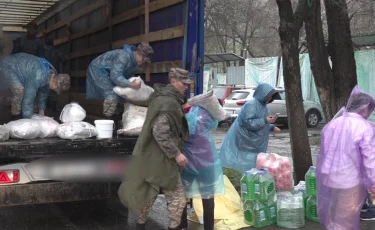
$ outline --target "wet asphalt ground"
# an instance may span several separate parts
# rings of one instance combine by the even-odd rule
[[[135,230],[135,224],[136,220],[135,215],[131,213],[116,199],[88,201],[23,206],[5,207],[0,207],[0,230]],[[147,230],[167,230],[168,218],[165,201],[163,196],[159,196],[152,209],[149,220],[147,224]],[[269,145],[269,152],[274,152],[286,156],[291,157],[289,134],[287,130],[275,135],[271,134]],[[214,133],[215,140],[218,148],[220,147],[228,127],[224,125]],[[361,222],[361,230],[375,230],[375,221],[368,221],[366,222]],[[324,229],[319,224],[307,221],[306,226],[302,229],[313,230]],[[312,155],[314,164],[320,147],[312,144]],[[309,134],[312,138],[320,133],[321,125],[318,128],[309,130]],[[198,224],[190,223],[189,230],[203,230],[202,226]],[[274,225],[264,228],[266,230],[279,229]]]

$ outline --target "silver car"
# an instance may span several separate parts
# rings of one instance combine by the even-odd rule
[[[249,100],[253,98],[255,87],[247,89],[236,90],[231,93],[224,102],[223,108],[225,109],[228,115],[228,119],[233,120],[237,117],[240,110],[243,105]],[[313,128],[319,125],[323,118],[322,114],[322,109],[319,103],[311,101],[305,101],[303,102],[306,120],[307,125],[309,128]],[[278,120],[275,122],[286,125],[288,124],[287,117],[287,111],[285,97],[285,90],[281,88],[275,89],[278,91],[281,97],[281,100],[275,100],[271,103],[267,105],[270,115],[274,114],[279,113]]]

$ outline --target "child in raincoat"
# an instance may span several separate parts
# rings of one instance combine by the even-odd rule
[[[216,129],[218,125],[218,121],[215,120],[208,111],[198,106],[190,107],[188,104],[185,108],[185,114],[189,127],[189,137],[185,142],[183,148],[183,152],[188,160],[188,165],[183,169],[182,176],[182,180],[185,190],[186,198],[201,198],[202,200],[204,213],[204,230],[213,230],[214,224],[214,197],[220,195],[224,195],[224,186],[223,173],[220,162],[215,143],[213,138],[211,132]],[[185,207],[181,222],[181,229],[187,229],[187,211]]]
[[[360,230],[360,211],[367,194],[367,190],[373,191],[375,182],[375,131],[367,120],[375,108],[375,98],[362,91],[356,86],[353,90],[345,109],[325,126],[321,134],[321,143],[320,152],[317,162],[317,186],[318,214],[320,218],[320,223],[328,229],[337,230]]]
[[[11,103],[11,113],[14,119],[20,119],[19,115],[22,110],[22,118],[30,118],[34,113],[34,102],[37,97],[38,99],[39,114],[44,115],[45,110],[50,88],[58,93],[67,90],[70,88],[70,76],[66,74],[58,74],[53,66],[46,59],[37,57],[33,55],[24,53],[16,53],[8,56],[4,58],[1,64],[1,76],[6,80],[0,82],[7,84],[12,94]]]
[[[256,163],[257,155],[262,152],[266,152],[268,147],[269,135],[270,131],[280,131],[280,129],[271,124],[276,120],[276,116],[269,116],[267,106],[267,104],[280,97],[279,93],[271,86],[265,83],[261,83],[256,88],[252,99],[246,102],[240,111],[237,118],[227,133],[223,142],[220,152],[220,160],[223,167],[230,168],[242,173],[256,167]]]
[[[111,117],[115,112],[117,104],[122,101],[120,97],[115,94],[113,90],[114,86],[124,87],[128,87],[136,89],[140,88],[141,84],[138,82],[130,82],[128,79],[134,75],[137,71],[139,66],[145,63],[150,63],[150,58],[153,53],[152,47],[146,43],[142,43],[137,46],[139,47],[125,45],[122,49],[118,49],[106,52],[95,59],[89,64],[86,80],[86,99],[105,99],[103,105],[103,114],[108,117]]]

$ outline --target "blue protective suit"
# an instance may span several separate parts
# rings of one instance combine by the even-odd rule
[[[14,86],[23,87],[24,89],[24,95],[22,101],[22,116],[25,118],[29,118],[33,115],[34,111],[34,102],[37,96],[38,98],[38,106],[40,110],[46,110],[46,103],[48,98],[49,92],[49,70],[52,69],[57,74],[55,69],[46,59],[37,57],[33,55],[24,53],[16,53],[8,56],[3,59],[2,65],[2,69],[3,75],[6,81],[10,87]]]
[[[261,152],[266,152],[267,150],[269,138],[269,132],[274,130],[274,125],[268,124],[266,118],[268,115],[268,110],[265,101],[268,97],[276,93],[275,89],[270,85],[263,83],[258,86],[255,91],[252,99],[246,102],[240,111],[237,118],[227,133],[224,139],[220,152],[220,160],[223,167],[234,169],[242,173],[256,167],[256,163],[257,155]]]
[[[86,81],[86,99],[106,99],[113,100],[118,102],[122,99],[113,92],[114,86],[127,87],[130,83],[128,79],[134,75],[138,69],[137,63],[132,51],[136,51],[136,46],[131,46],[125,45],[122,49],[118,49],[106,52],[95,59],[91,62],[88,68],[87,76]]]
[[[224,195],[224,187],[223,174],[217,150],[211,132],[217,128],[218,122],[204,109],[195,105],[186,116],[189,127],[189,138],[184,142],[183,151],[188,160],[188,165],[184,169],[182,173],[182,181],[184,185],[186,196],[188,198],[195,198],[210,199],[218,195]]]

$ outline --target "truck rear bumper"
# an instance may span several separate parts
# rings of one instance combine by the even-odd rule
[[[109,198],[117,196],[117,191],[119,187],[120,183],[116,182],[98,183],[79,183],[57,182],[46,182],[42,183],[38,183],[18,185],[0,186],[0,206],[8,206],[23,205],[52,203],[63,202],[87,200],[92,200]]]

